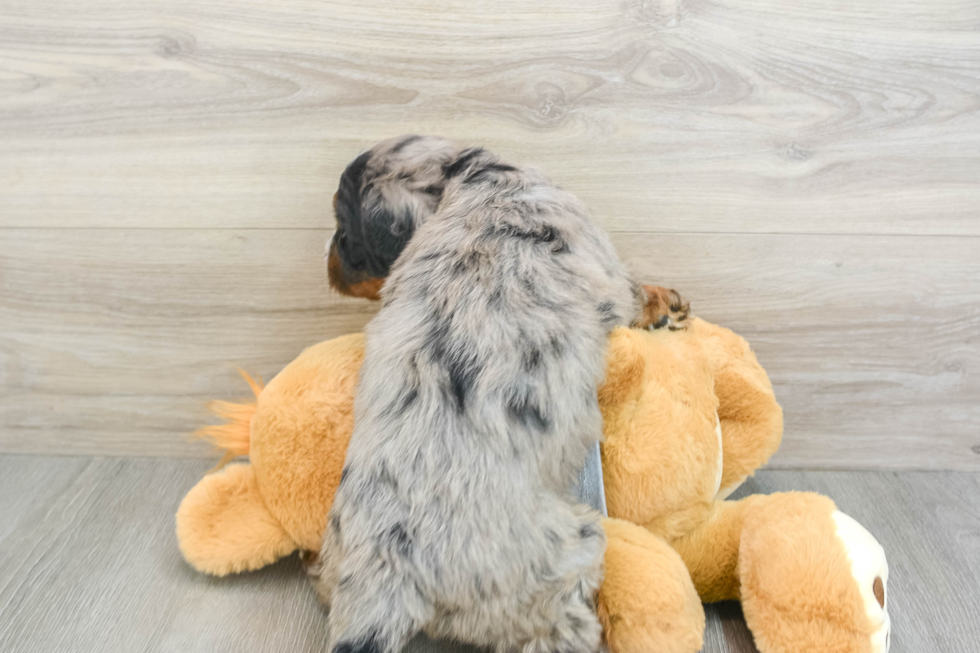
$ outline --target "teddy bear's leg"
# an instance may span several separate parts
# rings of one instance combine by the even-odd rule
[[[837,653],[886,653],[889,646],[890,623],[886,601],[888,570],[883,549],[869,532],[854,520],[839,511],[829,498],[814,494],[789,492],[770,495],[745,512],[739,555],[739,571],[742,603],[746,620],[762,653],[815,653],[829,651]]]
[[[668,544],[642,527],[617,519],[607,519],[602,522],[607,538],[605,558],[605,574],[598,596],[598,612],[610,653],[646,653],[653,651],[664,653],[694,653],[702,648],[705,617],[702,606],[683,561]]]
[[[740,541],[745,517],[749,512],[769,497],[757,495],[736,502],[720,501],[714,503],[702,523],[691,532],[671,543],[685,563],[701,600],[706,603],[740,598],[738,570]]]
[[[736,502],[715,502],[703,524],[687,535],[671,543],[684,560],[703,602],[741,599],[746,620],[761,653],[887,652],[890,624],[886,609],[887,565],[882,548],[862,526],[839,511],[829,498],[809,493],[793,492],[751,496]]]

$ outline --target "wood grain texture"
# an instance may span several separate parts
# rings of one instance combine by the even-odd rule
[[[818,0],[569,0],[521,1],[421,0],[411,2],[288,0],[272,4],[256,0],[149,0],[141,3],[4,0],[0,4],[0,224],[9,226],[246,227],[324,227],[337,175],[359,148],[383,136],[406,131],[442,133],[494,147],[512,159],[539,164],[588,202],[611,231],[980,234],[980,6],[973,0],[874,0],[858,3]]]
[[[442,133],[499,150],[507,159],[538,164],[588,203],[640,277],[678,288],[704,317],[732,326],[754,342],[787,410],[787,438],[774,464],[786,466],[980,469],[978,386],[980,296],[980,6],[974,0],[799,0],[546,0],[542,2],[421,0],[393,5],[375,0],[174,0],[59,2],[52,0],[0,0],[0,451],[193,456],[207,452],[183,437],[203,420],[203,401],[240,393],[233,364],[270,376],[308,344],[363,327],[375,308],[327,293],[321,247],[331,225],[330,198],[344,164],[372,140],[402,132]]]
[[[362,328],[376,311],[375,303],[341,298],[327,289],[321,249],[331,233],[319,230],[137,230],[124,229],[6,230],[0,261],[0,451],[130,455],[207,455],[207,449],[185,437],[205,420],[205,401],[248,394],[234,368],[235,364],[268,379],[311,343]],[[637,276],[683,289],[697,315],[732,328],[749,339],[771,376],[786,415],[786,440],[773,462],[776,467],[925,468],[979,469],[980,377],[980,251],[976,239],[881,237],[848,238],[780,235],[615,234],[615,244]]]
[[[181,560],[173,533],[173,516],[180,499],[209,467],[201,460],[67,458],[0,455],[0,598],[0,650],[27,653],[54,651],[100,652],[207,651],[322,651],[326,641],[326,620],[295,557],[260,571],[218,580],[195,573]],[[892,653],[975,650],[980,631],[974,617],[980,609],[980,556],[976,556],[980,533],[980,477],[976,474],[902,472],[761,472],[740,493],[802,489],[827,493],[845,511],[870,529],[886,549],[890,566],[889,607],[893,622]],[[755,651],[737,604],[709,605],[704,653],[751,653]],[[423,640],[415,640],[408,653],[432,653]]]

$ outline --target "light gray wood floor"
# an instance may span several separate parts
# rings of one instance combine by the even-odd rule
[[[176,459],[4,456],[0,458],[0,651],[8,652],[277,651],[322,651],[325,644],[325,614],[319,607],[295,557],[257,572],[219,580],[194,573],[180,558],[173,532],[173,514],[181,498],[211,464],[200,459]],[[849,472],[763,471],[745,485],[740,494],[796,489],[822,492],[833,498],[840,508],[866,525],[886,548],[890,564],[890,608],[893,621],[893,653],[972,653],[980,650],[980,474],[948,472]],[[747,653],[755,650],[736,604],[711,605],[704,652]]]

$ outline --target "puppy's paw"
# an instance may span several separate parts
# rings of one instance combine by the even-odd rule
[[[312,579],[318,579],[320,576],[320,557],[318,552],[309,550],[301,550],[299,554],[300,559],[307,574]]]
[[[636,328],[645,328],[651,330],[666,328],[672,331],[687,329],[687,320],[690,314],[690,305],[676,291],[658,286],[642,285],[643,290],[646,297],[646,301],[640,317],[632,326]]]

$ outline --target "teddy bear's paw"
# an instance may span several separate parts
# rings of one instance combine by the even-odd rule
[[[741,535],[738,564],[743,611],[758,648],[763,653],[887,653],[889,646],[890,621],[887,611],[888,566],[883,549],[871,534],[855,520],[840,512],[829,498],[809,493],[788,492],[761,497],[746,514]]]
[[[851,568],[851,574],[860,595],[873,630],[870,636],[871,642],[871,650],[875,653],[887,653],[890,643],[890,620],[887,610],[887,594],[888,568],[884,550],[873,536],[857,521],[838,510],[832,514],[836,527],[836,536],[844,546]]]
[[[643,285],[643,290],[646,297],[646,302],[640,317],[633,326],[653,330],[664,328],[673,331],[687,329],[687,320],[690,315],[690,305],[676,291],[659,286]]]

